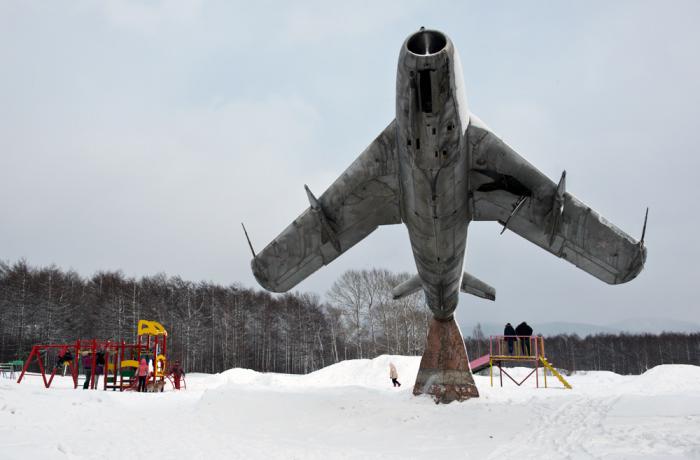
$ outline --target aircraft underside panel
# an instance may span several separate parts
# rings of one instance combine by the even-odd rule
[[[486,220],[502,222],[510,230],[557,256],[566,260],[594,276],[610,284],[624,283],[634,278],[642,270],[646,256],[646,251],[643,245],[609,222],[589,207],[564,190],[565,176],[558,185],[535,168],[485,127],[470,125],[468,132],[468,147],[471,153],[470,185],[473,220]]]

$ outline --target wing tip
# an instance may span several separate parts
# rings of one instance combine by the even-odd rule
[[[633,280],[642,272],[645,266],[647,255],[647,248],[640,242],[638,245],[638,252],[630,264],[629,268],[620,276],[616,276],[612,278],[597,277],[611,285],[615,285],[624,284]]]
[[[288,291],[290,289],[285,289],[277,283],[269,278],[266,272],[266,267],[260,262],[259,258],[256,257],[251,260],[251,267],[253,275],[260,286],[264,288],[265,290],[276,293],[283,293]]]
[[[637,256],[631,265],[630,269],[628,273],[625,277],[622,282],[625,283],[634,279],[643,271],[646,262],[647,256],[647,249],[641,241],[639,247],[639,252]]]

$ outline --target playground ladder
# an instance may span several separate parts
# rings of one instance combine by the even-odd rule
[[[571,385],[566,380],[548,361],[545,357],[541,356],[539,358],[541,362],[545,367],[547,369],[563,384],[565,388],[570,389],[572,389]]]

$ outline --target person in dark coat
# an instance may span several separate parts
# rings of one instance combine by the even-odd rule
[[[82,354],[81,363],[85,373],[85,381],[82,389],[87,389],[89,388],[92,375],[92,354],[88,351],[83,351]]]
[[[96,352],[96,358],[95,381],[95,388],[97,388],[99,380],[99,376],[103,374],[104,369],[105,365],[105,352],[102,348]]]
[[[513,353],[513,346],[515,339],[516,332],[511,323],[507,323],[505,326],[504,331],[504,335],[506,339],[508,346],[508,352],[511,356]]]
[[[62,366],[63,367],[62,372],[64,376],[65,376],[68,369],[72,364],[74,358],[73,357],[71,350],[68,349],[63,355],[60,359],[60,366]]]
[[[530,355],[530,338],[532,334],[533,329],[524,321],[518,325],[515,330],[516,335],[520,336],[521,348],[522,353],[528,356]]]
[[[68,365],[68,364],[72,362],[73,357],[71,351],[67,347],[63,347],[59,352],[55,368],[64,368],[63,372],[65,376],[65,369]]]

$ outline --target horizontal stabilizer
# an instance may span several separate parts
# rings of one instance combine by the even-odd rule
[[[402,298],[412,294],[422,289],[422,283],[420,277],[416,274],[392,289],[391,293],[394,300]]]
[[[494,288],[466,272],[464,272],[462,280],[461,289],[462,292],[486,299],[494,301],[496,297],[496,292]]]

